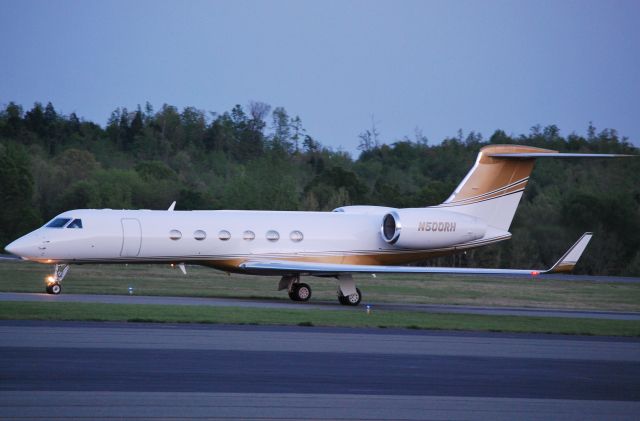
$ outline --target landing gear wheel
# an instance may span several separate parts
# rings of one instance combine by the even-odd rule
[[[46,287],[46,292],[49,294],[57,295],[61,293],[61,284],[57,282],[54,282]]]
[[[309,285],[304,283],[297,283],[292,285],[291,291],[289,292],[289,296],[292,300],[305,302],[310,299],[312,294],[311,289]]]
[[[343,296],[340,290],[338,290],[338,299],[340,303],[340,304],[345,305],[357,306],[361,302],[362,296],[362,294],[358,287],[357,289],[356,287],[356,293],[348,296]]]
[[[346,296],[342,295],[341,291],[339,289],[338,291],[338,299],[340,304],[343,305],[347,305],[349,304]]]

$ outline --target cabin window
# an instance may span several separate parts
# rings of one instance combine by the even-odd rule
[[[175,229],[170,231],[169,236],[170,239],[176,241],[182,238],[182,233],[178,230]]]
[[[218,234],[218,238],[223,241],[226,241],[230,239],[231,238],[231,234],[229,231],[225,230],[221,230]]]
[[[304,237],[302,232],[297,230],[295,230],[290,233],[290,237],[291,241],[295,242],[299,242],[303,240]]]
[[[280,237],[278,232],[274,230],[268,230],[266,234],[266,239],[269,241],[273,242],[278,241]]]
[[[61,228],[65,226],[71,219],[72,218],[56,218],[47,225],[46,227],[51,228]]]
[[[206,239],[206,232],[202,230],[196,230],[193,235],[196,240],[201,241],[205,239]]]
[[[66,227],[69,228],[76,228],[81,229],[83,228],[82,221],[81,219],[75,219]]]
[[[251,241],[255,239],[255,234],[254,232],[250,230],[246,230],[243,234],[243,239],[249,241]]]

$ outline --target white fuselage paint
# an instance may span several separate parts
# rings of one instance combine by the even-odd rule
[[[362,254],[403,252],[408,249],[386,243],[381,234],[382,218],[390,208],[371,208],[351,210],[347,207],[342,211],[334,212],[240,211],[167,211],[135,210],[74,210],[63,213],[55,218],[78,218],[82,220],[83,228],[40,228],[11,243],[6,249],[27,259],[49,263],[130,262],[181,262],[206,263],[216,267],[215,261],[283,258],[292,259],[301,258],[330,259],[334,263],[340,263],[345,256]],[[440,220],[446,213],[450,222],[468,220],[467,216],[437,209],[419,208],[425,220]],[[443,231],[435,232],[419,231],[416,223],[412,235],[439,236],[438,247],[447,245],[441,240],[455,233]],[[273,242],[266,237],[269,231],[276,231],[280,238]],[[251,241],[245,238],[245,231],[252,231],[256,236]],[[492,238],[505,237],[506,232],[492,232]],[[449,245],[465,246],[453,238]],[[480,245],[486,241],[472,241],[468,246]],[[430,250],[429,241],[425,241],[424,250]],[[298,238],[302,232],[302,240],[296,242],[291,238]],[[180,239],[171,239],[176,237],[176,230],[180,233]],[[223,231],[229,232],[230,238],[222,240],[227,235]],[[407,226],[402,234],[409,235]],[[430,217],[437,212],[437,218]]]

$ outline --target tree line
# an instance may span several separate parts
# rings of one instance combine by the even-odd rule
[[[479,133],[459,133],[432,145],[419,130],[413,139],[405,138],[382,144],[375,126],[360,133],[360,153],[356,160],[344,151],[329,149],[307,132],[298,116],[292,116],[283,108],[255,102],[220,113],[210,113],[191,107],[180,109],[166,104],[156,111],[149,103],[132,111],[118,107],[111,114],[105,127],[79,118],[74,112],[66,116],[56,111],[53,105],[36,103],[30,110],[11,102],[0,111],[0,242],[1,246],[39,226],[62,211],[76,208],[163,209],[177,199],[177,209],[228,209],[329,210],[352,203],[401,207],[419,207],[438,204],[447,198],[472,165],[480,147],[490,144],[522,144],[567,152],[640,154],[639,150],[612,129],[598,130],[590,124],[585,137],[573,133],[563,136],[557,126],[533,126],[528,134],[511,135],[497,129],[487,140]],[[640,275],[640,159],[612,160],[539,160],[512,225],[512,240],[459,255],[429,261],[424,264],[500,267],[543,267],[553,263],[583,231],[594,231],[594,238],[577,270],[585,274]]]

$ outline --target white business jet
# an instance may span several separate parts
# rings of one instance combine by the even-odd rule
[[[185,264],[199,264],[228,272],[280,276],[279,290],[287,290],[292,301],[308,301],[312,293],[310,285],[300,282],[300,276],[334,277],[338,282],[338,300],[343,305],[359,305],[362,296],[351,275],[358,273],[381,273],[498,274],[535,276],[541,273],[564,272],[572,270],[593,235],[586,232],[555,265],[548,269],[534,270],[397,266],[472,249],[510,239],[509,228],[537,158],[619,157],[624,155],[600,154],[567,154],[527,146],[509,145],[493,145],[482,148],[473,167],[447,200],[440,205],[421,208],[396,208],[373,206],[345,206],[330,212],[258,211],[174,211],[175,201],[167,211],[141,210],[81,209],[62,213],[42,227],[12,242],[4,249],[22,259],[55,265],[55,273],[47,277],[46,292],[58,295],[70,264],[93,263],[157,263],[178,265],[185,274]]]

